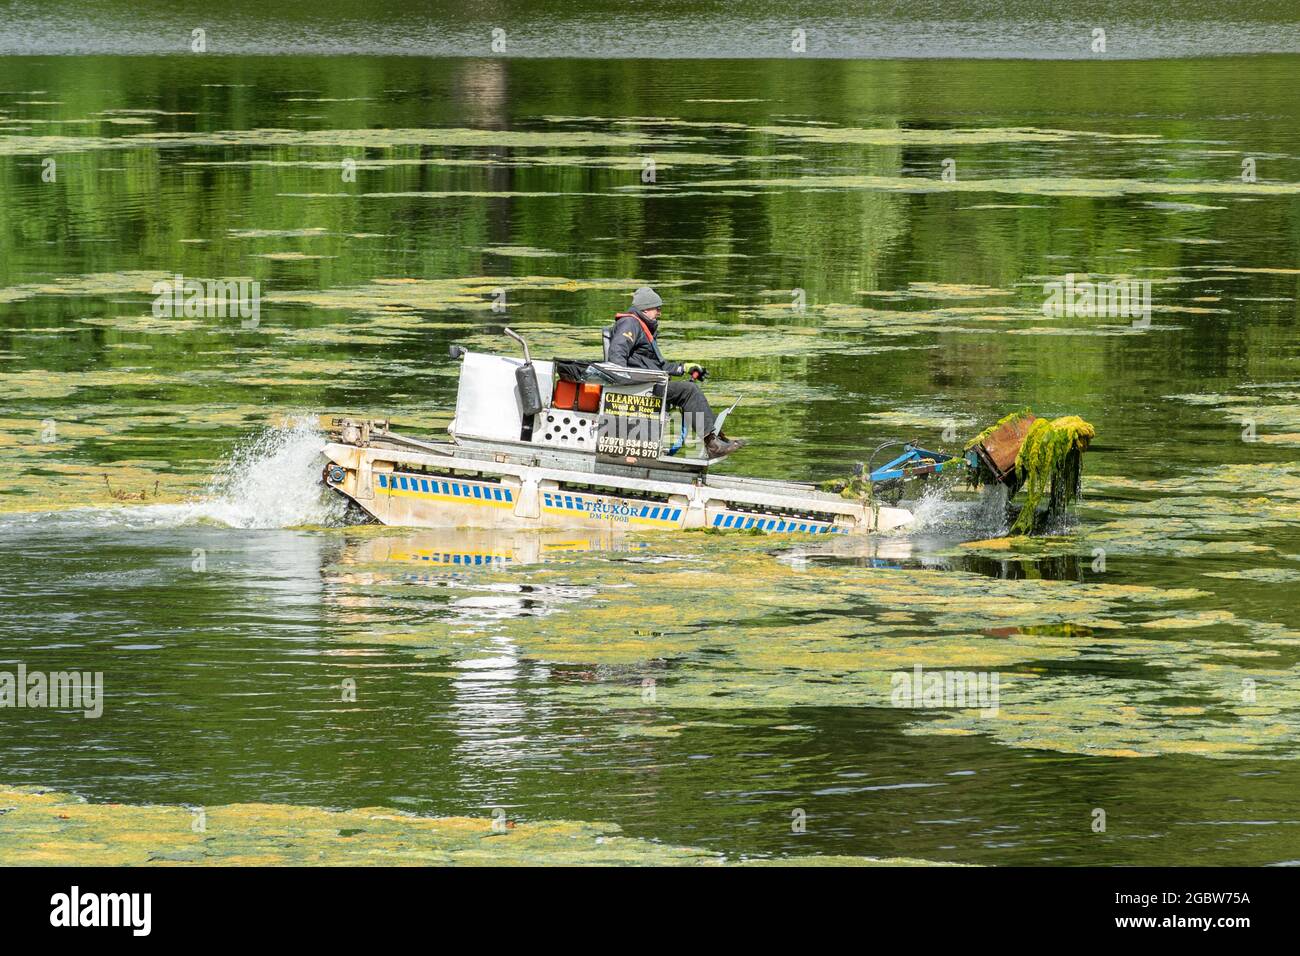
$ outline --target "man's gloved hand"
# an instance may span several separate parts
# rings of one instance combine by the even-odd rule
[[[704,381],[708,374],[707,369],[700,365],[695,363],[685,363],[683,366],[683,374],[692,381]]]

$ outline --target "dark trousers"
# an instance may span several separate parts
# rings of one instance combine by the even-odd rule
[[[680,409],[685,413],[687,426],[699,435],[706,436],[713,433],[716,417],[698,384],[693,381],[670,381],[667,385],[666,397],[670,408]]]

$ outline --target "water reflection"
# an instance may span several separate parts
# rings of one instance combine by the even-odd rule
[[[508,531],[465,529],[392,529],[347,539],[340,560],[344,565],[369,565],[379,563],[412,563],[461,569],[502,567],[534,564],[587,552],[620,552],[645,550],[646,543],[616,530]]]
[[[518,803],[521,818],[613,820],[656,839],[744,852],[868,852],[987,862],[1254,862],[1294,859],[1294,827],[1208,827],[1205,821],[1295,819],[1294,729],[1295,601],[1287,596],[1297,553],[1294,197],[1228,194],[1171,212],[1088,187],[1117,177],[1222,183],[1238,175],[1240,155],[1266,154],[1269,183],[1298,181],[1293,57],[1080,65],[728,61],[677,65],[629,93],[626,61],[197,59],[180,75],[170,58],[132,62],[21,57],[0,64],[2,94],[11,156],[0,157],[0,293],[13,320],[1,344],[6,507],[40,507],[42,514],[0,519],[5,655],[37,667],[104,667],[109,707],[99,723],[36,710],[5,717],[0,778],[133,802],[246,800],[467,812]],[[309,443],[257,461],[219,509],[153,508],[155,489],[182,501],[275,409],[364,410],[438,430],[456,383],[437,360],[448,340],[500,339],[487,296],[501,286],[541,355],[592,342],[636,278],[670,289],[672,358],[703,360],[753,445],[722,469],[811,481],[842,473],[885,438],[936,438],[950,419],[966,435],[1022,402],[1095,420],[1108,447],[1090,460],[1085,518],[1075,536],[1007,545],[1003,524],[933,498],[909,534],[815,542],[678,535],[642,541],[580,531],[516,535],[334,527],[327,513],[298,507],[285,476],[319,448]],[[1046,323],[1038,307],[1042,278],[1074,270],[1159,277],[1152,329],[1120,336],[1089,322]],[[889,672],[931,662],[1025,674],[998,724],[889,707]],[[269,311],[257,333],[207,321],[155,323],[147,305],[152,269],[263,280]],[[1024,175],[1023,196],[863,191],[825,178],[931,176],[958,148],[963,180]],[[1130,824],[1106,837],[1079,825],[1078,794],[1124,795]],[[43,135],[56,133],[90,173],[39,180]],[[354,194],[340,195],[339,150],[365,156]],[[793,799],[822,824],[795,838],[787,825]],[[106,482],[152,502],[114,511]],[[639,178],[647,147],[661,164],[653,190]],[[1110,555],[1104,577],[1085,565],[1098,545]],[[36,446],[45,418],[58,423],[58,443]],[[1243,678],[1259,684],[1257,705],[1240,701]],[[1256,422],[1259,441],[1240,441],[1242,415]],[[793,287],[807,289],[807,312],[789,309]],[[342,679],[357,681],[357,700],[339,700]]]

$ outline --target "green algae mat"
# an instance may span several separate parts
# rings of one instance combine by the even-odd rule
[[[0,787],[0,866],[108,866],[173,865],[258,866],[520,866],[536,865],[589,866],[635,865],[642,866],[759,865],[776,862],[762,859],[728,861],[714,853],[624,837],[616,825],[559,821],[516,823],[502,815],[492,818],[427,818],[379,807],[340,811],[272,804],[240,804],[208,808],[92,804],[66,794]],[[934,865],[922,860],[820,857],[782,857],[781,865],[906,866]]]

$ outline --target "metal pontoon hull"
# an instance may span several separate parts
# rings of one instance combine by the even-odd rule
[[[326,446],[326,484],[353,501],[381,523],[394,526],[444,528],[456,527],[513,530],[536,528],[678,530],[697,528],[754,529],[776,533],[846,534],[885,531],[908,524],[913,516],[905,509],[882,507],[821,492],[806,484],[712,475],[686,461],[679,464],[656,463],[654,467],[597,466],[593,457],[577,453],[532,449],[519,442],[426,443],[388,433],[373,442],[354,444],[332,442]]]

